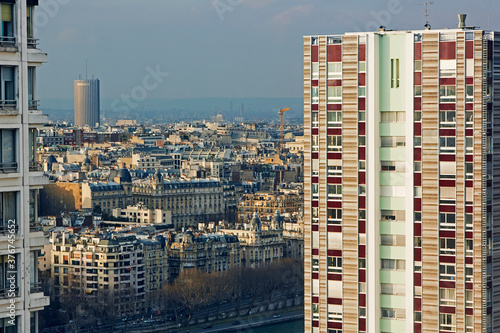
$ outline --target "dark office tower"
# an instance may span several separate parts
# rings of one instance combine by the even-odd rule
[[[94,126],[99,123],[100,115],[100,84],[98,79],[87,79],[85,80],[75,80],[74,87],[74,94],[75,124],[78,126]]]

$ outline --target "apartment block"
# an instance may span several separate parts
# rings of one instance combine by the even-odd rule
[[[47,55],[39,49],[37,40],[34,35],[34,24],[35,12],[38,0],[15,1],[0,2],[1,23],[0,42],[0,220],[0,332],[38,332],[38,311],[49,305],[49,300],[41,291],[38,276],[38,254],[47,241],[37,224],[38,204],[38,191],[49,181],[43,175],[40,165],[37,161],[36,130],[49,120],[39,109],[39,104],[36,98],[36,78],[37,68],[47,61]]]
[[[498,33],[464,26],[463,17],[459,29],[394,31],[383,28],[379,31],[304,37],[304,111],[305,197],[304,210],[305,244],[305,332],[495,332],[500,330],[500,242],[497,236],[500,230],[500,38]]]

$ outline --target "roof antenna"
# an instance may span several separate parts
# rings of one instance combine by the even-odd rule
[[[88,78],[88,59],[86,56],[86,76],[85,77],[87,81]]]
[[[420,5],[424,5],[425,7],[424,11],[425,13],[425,24],[424,26],[426,30],[430,30],[431,27],[428,21],[429,14],[428,13],[432,10],[428,9],[428,6],[433,4],[433,2],[431,0],[430,2],[426,2],[422,4],[418,4]]]

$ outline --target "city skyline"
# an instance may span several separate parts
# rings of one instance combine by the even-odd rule
[[[154,89],[148,90],[145,98],[260,97],[301,97],[301,36],[318,32],[375,31],[381,24],[390,28],[421,29],[424,24],[424,10],[416,1],[392,0],[374,3],[367,1],[344,3],[340,12],[336,1],[277,1],[219,0],[200,3],[193,1],[149,1],[147,5],[125,1],[103,4],[97,1],[75,2],[53,0],[40,3],[37,28],[42,50],[52,54],[45,69],[40,70],[41,86],[39,90],[40,98],[72,98],[71,81],[85,72],[85,59],[88,59],[88,75],[98,75],[103,83],[102,98],[120,99],[123,94],[131,94],[133,88],[142,85],[144,78],[153,70],[168,73]],[[468,13],[469,24],[487,28],[488,14],[500,10],[500,4],[493,1],[466,2],[462,1],[439,1],[430,6],[429,22],[435,28],[456,27],[456,13]],[[492,30],[500,28],[493,17],[490,24]],[[116,15],[120,20],[109,20]],[[365,10],[359,12],[360,3]],[[454,11],[448,10],[452,3]],[[66,52],[55,52],[63,48]],[[87,23],[92,16],[92,24]]]

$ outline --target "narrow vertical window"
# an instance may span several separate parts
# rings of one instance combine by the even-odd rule
[[[394,86],[394,59],[391,59],[391,88],[394,88],[395,84]]]
[[[400,71],[399,70],[399,59],[391,59],[391,88],[398,88],[399,86]]]

